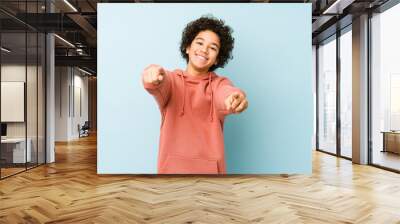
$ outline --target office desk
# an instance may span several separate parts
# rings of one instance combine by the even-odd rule
[[[28,141],[26,153],[25,155],[25,138],[7,138],[5,139],[1,139],[1,153],[2,159],[5,159],[7,163],[20,163],[31,162],[31,146],[32,142],[30,138],[27,138],[27,143]]]
[[[382,152],[390,152],[400,154],[400,132],[384,131],[380,133],[383,133],[383,148]]]

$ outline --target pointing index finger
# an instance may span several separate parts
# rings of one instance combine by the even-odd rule
[[[165,70],[161,67],[159,67],[158,70],[159,74],[164,75],[165,75]]]

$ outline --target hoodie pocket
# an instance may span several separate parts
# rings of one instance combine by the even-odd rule
[[[162,169],[162,173],[177,174],[218,174],[218,162],[217,160],[213,160],[197,158],[188,158],[180,156],[172,155],[168,155]]]

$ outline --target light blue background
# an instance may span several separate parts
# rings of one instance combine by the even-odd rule
[[[149,64],[158,64],[169,70],[186,67],[185,61],[180,57],[179,47],[182,31],[187,23],[208,13],[224,20],[234,31],[235,45],[233,53],[234,57],[225,68],[216,70],[217,74],[229,77],[233,83],[247,93],[249,104],[248,110],[239,115],[232,115],[227,118],[225,124],[225,147],[228,173],[243,174],[300,173],[311,174],[313,114],[311,55],[311,4],[265,4],[261,3],[225,4],[109,4],[98,4],[98,170],[98,174],[144,174],[157,173],[157,163],[160,123],[160,114],[154,98],[145,91],[140,80],[141,71]]]

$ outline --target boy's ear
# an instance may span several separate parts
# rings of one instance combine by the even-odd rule
[[[189,47],[187,47],[186,50],[186,54],[189,54]]]

